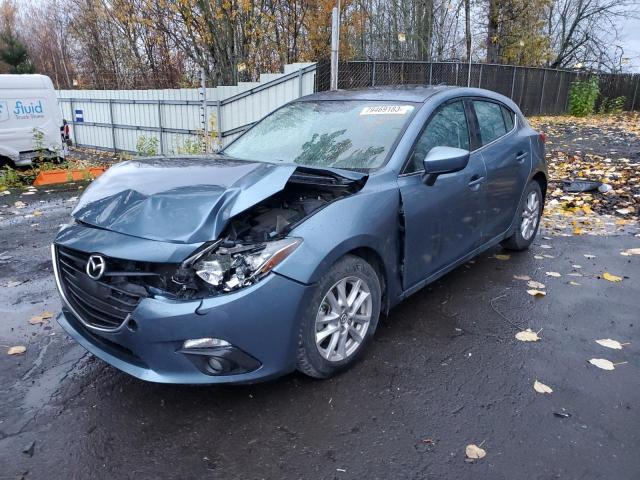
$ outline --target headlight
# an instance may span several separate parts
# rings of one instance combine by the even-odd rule
[[[269,272],[291,254],[300,244],[302,240],[298,238],[286,238],[281,240],[252,245],[238,245],[230,248],[220,247],[205,256],[194,264],[194,268],[197,276],[210,285],[228,291],[252,284],[260,278]]]

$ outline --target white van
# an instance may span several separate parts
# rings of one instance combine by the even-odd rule
[[[63,159],[66,154],[66,141],[68,137],[68,127],[64,124],[62,114],[57,101],[53,84],[49,77],[42,75],[14,75],[2,74],[0,78],[0,165],[10,160],[15,166],[25,166],[31,164],[33,158]]]

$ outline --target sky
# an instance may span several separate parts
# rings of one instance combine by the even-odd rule
[[[621,36],[618,43],[624,50],[624,56],[630,59],[626,69],[636,73],[640,73],[640,18],[628,18],[620,24]]]

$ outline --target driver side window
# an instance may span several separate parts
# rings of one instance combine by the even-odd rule
[[[447,104],[440,108],[430,121],[417,142],[412,155],[411,160],[407,166],[406,173],[411,173],[423,170],[423,160],[432,148],[439,146],[443,146],[459,148],[469,150],[469,132],[463,102],[461,101],[456,101]]]

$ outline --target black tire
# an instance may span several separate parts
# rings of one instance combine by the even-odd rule
[[[304,374],[316,378],[328,378],[339,372],[347,369],[357,360],[365,349],[376,329],[380,313],[381,297],[380,281],[374,268],[362,258],[352,255],[346,255],[336,262],[315,287],[315,291],[302,316],[298,339],[297,360],[297,369]],[[330,361],[322,356],[316,343],[316,320],[322,303],[329,291],[341,280],[350,277],[355,277],[365,282],[368,287],[372,301],[369,325],[361,343],[353,353],[342,360]]]
[[[516,213],[514,230],[511,236],[501,242],[502,247],[509,250],[518,251],[522,251],[528,249],[535,239],[539,226],[544,206],[544,200],[540,185],[537,181],[533,180],[527,186]],[[528,239],[523,236],[521,227],[523,220],[523,213],[527,205],[527,201],[531,194],[535,194],[539,203],[539,209],[533,233]]]

